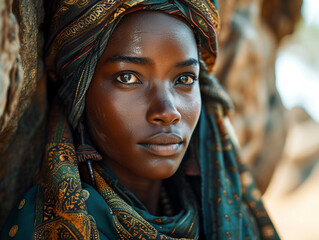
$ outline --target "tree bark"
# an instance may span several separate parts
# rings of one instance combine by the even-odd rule
[[[219,5],[221,16],[221,30],[219,36],[219,54],[216,67],[216,75],[229,93],[235,105],[235,111],[231,117],[242,148],[242,158],[251,168],[261,189],[265,190],[275,167],[280,158],[285,137],[285,127],[284,110],[275,87],[274,65],[278,46],[282,38],[293,31],[296,22],[300,16],[300,8],[302,0],[240,0],[220,0]],[[47,106],[46,99],[46,81],[42,63],[43,34],[41,28],[43,21],[43,11],[42,0],[2,0],[0,4],[0,60],[0,150],[0,228],[10,210],[20,197],[32,184],[33,177],[39,167],[42,158],[46,134],[45,127]]]
[[[46,84],[43,75],[42,50],[43,42],[42,33],[39,31],[43,18],[42,0],[6,0],[0,2],[0,26],[1,30],[0,41],[0,56],[1,60],[0,69],[0,162],[1,166],[0,171],[0,227],[3,224],[11,208],[32,184],[33,175],[39,166],[42,155],[44,143],[45,131],[46,97]]]
[[[302,0],[278,0],[220,0],[219,4],[221,16],[221,31],[219,35],[219,52],[215,74],[224,86],[231,97],[235,106],[235,110],[231,117],[241,148],[241,158],[251,169],[262,192],[266,190],[272,176],[274,169],[281,157],[286,135],[286,128],[285,111],[275,86],[275,63],[277,51],[281,39],[288,34],[292,33],[295,26],[300,17]]]

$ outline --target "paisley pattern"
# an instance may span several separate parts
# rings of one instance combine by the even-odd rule
[[[87,193],[82,191],[80,177],[77,165],[77,160],[71,132],[59,103],[55,107],[52,111],[51,116],[50,132],[49,139],[54,142],[47,143],[47,155],[44,163],[47,173],[46,178],[44,183],[38,187],[35,226],[33,234],[34,239],[98,239],[99,234],[94,220],[87,211],[86,203]],[[108,236],[115,239],[198,239],[199,222],[197,205],[192,199],[194,198],[188,185],[180,185],[182,189],[185,209],[174,217],[165,217],[165,219],[158,217],[151,216],[147,211],[141,211],[144,206],[131,206],[120,197],[114,189],[118,189],[114,184],[114,176],[105,169],[99,165],[95,165],[94,173],[96,181],[96,189],[106,201],[111,211],[113,226],[117,235]],[[109,184],[113,185],[111,188]]]
[[[219,101],[206,102],[201,114],[199,126],[195,133],[193,141],[198,142],[190,146],[195,148],[194,156],[197,162],[196,166],[200,166],[200,183],[194,180],[193,171],[188,177],[186,165],[189,161],[189,155],[186,156],[177,174],[170,180],[179,186],[177,193],[182,201],[182,212],[170,217],[162,217],[152,216],[138,200],[123,187],[119,184],[115,176],[101,162],[94,164],[94,174],[96,181],[96,189],[106,202],[113,226],[104,226],[108,229],[113,228],[108,237],[112,239],[243,239],[278,239],[277,234],[260,200],[260,193],[254,184],[252,176],[248,170],[239,163],[235,149],[223,123],[224,110]],[[86,202],[88,193],[82,190],[73,140],[70,128],[59,103],[57,103],[52,111],[49,137],[50,141],[47,145],[47,154],[45,160],[46,180],[38,187],[35,224],[33,235],[33,239],[99,239],[99,231],[92,216],[87,211]],[[197,201],[196,192],[201,188],[201,199]],[[199,237],[201,227],[204,231],[204,236]],[[199,209],[201,209],[202,220],[199,220]],[[214,98],[221,97],[215,94]],[[217,84],[213,89],[219,88]]]
[[[116,178],[106,167],[96,166],[95,174],[97,185],[97,190],[106,201],[112,212],[114,214],[113,221],[114,226],[121,239],[163,239],[167,240],[171,239],[198,239],[198,232],[199,226],[198,211],[194,197],[190,191],[189,192],[190,187],[186,182],[182,181],[179,186],[183,194],[182,199],[184,200],[183,204],[185,207],[182,212],[173,217],[155,217],[141,210],[144,206],[137,204],[132,204],[132,206],[125,202],[115,190],[122,192],[126,191],[123,187],[114,185]]]
[[[81,183],[77,165],[77,161],[71,133],[68,127],[67,121],[62,117],[57,114],[52,114],[51,117],[52,120],[50,125],[51,131],[49,135],[49,142],[46,147],[46,154],[45,168],[47,172],[45,184],[38,189],[38,198],[36,208],[37,213],[35,222],[34,239],[90,239],[90,234],[97,236],[97,230],[94,223],[90,218],[87,213],[84,196],[81,187]]]
[[[278,239],[278,236],[261,202],[260,195],[249,172],[239,161],[237,151],[224,125],[224,117],[231,107],[229,98],[216,79],[209,74],[214,64],[216,55],[216,33],[218,29],[218,14],[214,2],[206,0],[198,1],[178,0],[94,0],[90,1],[80,0],[61,0],[53,2],[52,27],[48,43],[47,63],[60,85],[59,95],[61,102],[55,102],[50,118],[49,132],[44,165],[46,176],[38,189],[33,239],[98,239],[101,231],[110,239],[205,239],[209,240],[226,239]],[[78,162],[83,161],[86,148],[82,148],[80,155],[76,154],[74,137],[78,124],[83,112],[86,92],[90,84],[96,63],[103,52],[110,36],[117,23],[125,13],[144,9],[164,11],[168,13],[181,15],[192,25],[199,41],[202,52],[200,74],[199,79],[203,105],[199,122],[188,151],[183,160],[181,166],[175,175],[167,180],[171,183],[168,189],[179,196],[178,203],[181,207],[181,211],[172,216],[152,216],[132,193],[119,184],[115,176],[100,162],[94,162],[93,168],[96,181],[96,189],[107,205],[105,216],[112,225],[103,226],[98,230],[94,219],[87,210],[86,201],[89,195],[82,190],[78,166]],[[79,160],[77,156],[82,156]]]

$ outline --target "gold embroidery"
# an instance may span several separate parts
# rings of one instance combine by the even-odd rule
[[[115,0],[114,2],[110,1],[108,4],[103,2],[101,3],[96,4],[90,11],[86,13],[81,17],[69,26],[62,31],[56,38],[53,49],[57,51],[64,45],[67,40],[67,39],[71,39],[90,30],[90,26],[95,26],[102,21],[105,17],[109,16],[109,9],[112,8],[115,3]]]
[[[242,173],[240,177],[241,177],[241,181],[244,186],[249,186],[252,182],[253,180],[251,175],[249,174],[251,173],[245,172],[243,173]]]
[[[25,199],[22,199],[20,203],[19,204],[18,209],[20,210],[24,207],[25,203]]]
[[[163,234],[159,233],[155,228],[142,217],[129,205],[117,195],[114,191],[99,174],[98,172],[94,171],[94,175],[97,183],[97,188],[100,193],[105,199],[114,214],[113,220],[113,224],[116,230],[119,235],[119,239],[127,240],[140,239],[155,239],[159,237],[162,239],[176,239],[174,238],[168,237]],[[130,232],[127,230],[130,229]]]
[[[267,238],[273,238],[274,236],[274,230],[273,226],[269,225],[264,227],[263,226],[262,231],[263,235]]]
[[[64,4],[69,5],[74,5],[78,7],[82,7],[86,5],[88,5],[86,4],[90,1],[88,0],[65,0],[64,3]]]
[[[18,225],[14,225],[14,227],[13,225],[9,232],[9,236],[12,238],[15,236],[18,230]]]
[[[261,196],[261,194],[259,190],[258,189],[254,189],[252,192],[252,196],[257,200],[260,200]]]
[[[189,4],[192,5],[198,9],[204,15],[206,15],[206,18],[211,19],[213,22],[214,27],[216,30],[216,32],[219,28],[219,16],[218,12],[216,8],[210,1],[196,0],[188,0]]]
[[[90,195],[90,193],[86,190],[83,189],[82,192],[83,197],[85,201],[87,201]]]
[[[228,239],[231,239],[231,235],[230,232],[227,231],[226,234],[228,237]]]

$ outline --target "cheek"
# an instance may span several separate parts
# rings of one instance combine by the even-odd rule
[[[193,89],[192,94],[190,94],[187,98],[182,101],[180,110],[182,114],[182,116],[184,120],[190,128],[192,132],[193,131],[198,121],[201,109],[201,105],[202,103],[200,94],[199,87],[197,87]]]
[[[86,118],[87,124],[92,140],[97,147],[104,152],[105,151],[104,147],[109,145],[111,141],[110,135],[108,127],[108,120],[107,115],[108,115],[99,104],[97,104],[93,107],[88,104],[87,103]]]
[[[99,114],[94,116],[93,115],[87,120],[90,133],[93,142],[99,152],[104,156],[108,156],[109,158],[113,158],[116,156],[122,156],[124,151],[121,151],[129,140],[129,136],[124,134],[128,133],[126,132],[126,126],[122,126],[121,121],[114,116],[111,112],[105,111],[106,118],[103,117],[103,114]]]
[[[110,100],[107,95],[103,94],[102,89],[93,88],[92,85],[88,92],[86,100],[86,120],[92,140],[97,147],[104,152],[106,149],[102,149],[109,145],[112,141],[111,142],[112,136],[112,129],[108,126],[112,126],[117,119],[113,119],[114,114],[112,114],[112,107],[110,103]]]
[[[139,117],[143,114],[138,114],[139,112],[136,105],[133,100],[129,101],[124,96],[131,96],[127,94],[123,95],[119,94],[113,89],[105,92],[109,93],[106,95],[97,91],[94,92],[94,98],[99,98],[99,101],[90,101],[93,94],[88,94],[87,101],[87,107],[86,114],[87,122],[93,142],[97,146],[101,153],[110,157],[121,156],[124,154],[123,149],[129,150],[134,139],[134,126],[138,125],[140,121]],[[114,99],[118,99],[115,102]]]

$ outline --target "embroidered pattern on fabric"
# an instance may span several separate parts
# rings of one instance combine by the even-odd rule
[[[121,199],[105,181],[95,169],[94,174],[96,179],[97,185],[97,189],[108,204],[110,208],[114,214],[113,221],[115,228],[121,239],[133,240],[136,239],[148,239],[169,240],[173,240],[178,239],[183,240],[187,240],[187,238],[173,238],[160,233],[149,223],[142,217],[130,206]],[[193,224],[191,224],[188,231],[192,228]]]

